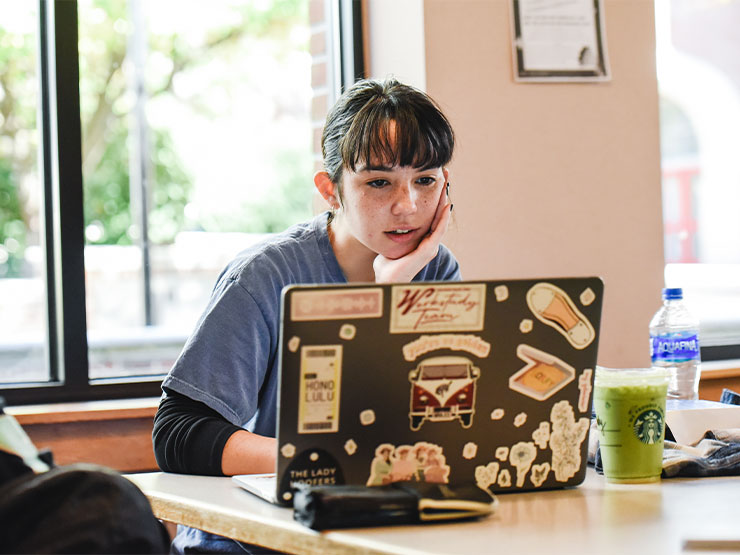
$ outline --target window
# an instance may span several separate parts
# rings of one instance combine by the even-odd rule
[[[38,167],[39,133],[38,113],[39,105],[39,70],[38,31],[39,9],[34,3],[24,2],[11,5],[3,4],[3,16],[0,24],[0,100],[0,382],[17,382],[27,380],[45,380],[49,378],[45,363],[46,328],[44,259],[41,245],[43,233],[42,206],[42,186]]]
[[[656,0],[657,62],[660,97],[661,148],[665,251],[665,282],[668,287],[683,287],[687,307],[699,319],[703,360],[740,358],[740,219],[737,215],[737,207],[740,202],[740,159],[737,154],[740,137],[740,66],[737,61],[740,38],[736,30],[740,20],[740,0]]]
[[[0,387],[10,403],[158,395],[162,375],[168,371],[204,306],[220,269],[240,250],[267,233],[278,231],[312,215],[312,174],[320,160],[318,141],[324,118],[340,87],[360,76],[359,0],[213,0],[206,9],[196,0],[41,0],[33,2],[5,2],[0,27],[0,77],[0,320]]]

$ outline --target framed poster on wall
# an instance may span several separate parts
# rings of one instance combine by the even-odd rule
[[[604,14],[602,0],[510,0],[512,28],[515,81],[551,82],[556,81],[606,81],[610,79],[605,33]]]

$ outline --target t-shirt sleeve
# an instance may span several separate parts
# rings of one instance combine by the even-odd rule
[[[277,338],[278,307],[274,303],[266,302],[261,307],[240,282],[227,276],[222,278],[217,286],[205,311],[175,364],[163,383],[164,387],[204,404],[217,412],[234,425],[243,426],[255,415],[260,403],[260,394],[267,374],[273,366],[272,359],[276,350]]]
[[[450,250],[442,244],[440,244],[437,256],[421,271],[415,276],[414,281],[458,281],[462,280],[460,267],[458,262]]]

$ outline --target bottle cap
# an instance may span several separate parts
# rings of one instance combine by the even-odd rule
[[[683,293],[682,288],[664,288],[662,292],[662,298],[665,300],[679,300],[683,299]]]

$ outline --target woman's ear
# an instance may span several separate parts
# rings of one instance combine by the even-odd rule
[[[314,181],[316,188],[332,209],[338,209],[340,206],[337,187],[332,181],[326,171],[318,171],[314,177]]]

